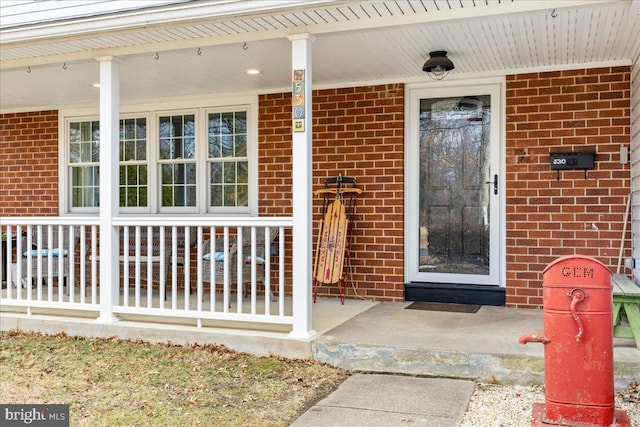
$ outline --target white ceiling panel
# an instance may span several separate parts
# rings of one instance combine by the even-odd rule
[[[481,76],[518,71],[629,63],[640,55],[640,9],[627,0],[586,2],[581,0],[564,1],[478,0],[414,0],[347,2],[317,0],[300,3],[306,6],[283,8],[270,12],[243,13],[173,22],[150,22],[142,27],[30,40],[3,42],[0,49],[0,110],[17,110],[47,106],[96,103],[98,91],[90,85],[98,80],[97,56],[114,55],[121,59],[121,99],[125,102],[171,96],[241,92],[264,92],[290,89],[291,47],[287,35],[309,32],[315,35],[313,46],[313,77],[315,85],[326,87],[383,82],[407,82],[427,79],[421,69],[431,50],[447,50],[456,68],[446,79]],[[217,2],[202,1],[183,4],[203,7]],[[258,68],[262,74],[250,76],[244,72],[249,68]]]

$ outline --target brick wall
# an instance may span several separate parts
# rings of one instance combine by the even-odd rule
[[[620,145],[630,145],[630,67],[616,67],[507,76],[506,91],[507,305],[519,307],[539,307],[542,301],[542,268],[558,256],[577,253],[595,257],[615,272],[630,181],[629,166],[619,164]],[[360,296],[380,300],[403,300],[404,218],[403,201],[404,147],[404,85],[379,85],[314,91],[314,111],[313,188],[321,188],[325,178],[341,174],[356,178],[364,193],[358,198],[353,219],[352,264],[348,295],[354,297],[353,284]],[[55,111],[0,115],[0,216],[29,215],[56,215],[58,211],[57,169],[58,117]],[[259,203],[261,215],[290,215],[292,206],[291,183],[291,95],[284,93],[259,96]],[[549,152],[596,150],[596,166],[585,179],[583,171],[561,171],[560,181],[549,167]],[[314,242],[321,209],[321,198],[314,197]],[[321,295],[337,295],[337,285],[321,286]],[[630,231],[626,232],[624,257],[631,256]]]
[[[0,118],[0,216],[54,216],[58,214],[58,111],[42,111],[38,112],[3,114]]]
[[[506,148],[507,304],[516,307],[540,307],[542,302],[542,271],[549,262],[562,255],[579,254],[594,257],[616,272],[627,198],[630,191],[630,165],[620,165],[620,145],[630,146],[630,67],[591,69],[526,74],[507,76],[506,91]],[[596,150],[596,164],[585,179],[584,171],[560,171],[560,180],[549,166],[549,154],[555,152]],[[631,256],[630,232],[626,231],[624,257]],[[622,267],[621,272],[630,273]]]
[[[379,85],[314,91],[313,96],[313,189],[323,188],[325,178],[342,175],[356,178],[358,187],[364,191],[357,199],[353,221],[351,254],[352,258],[352,273],[349,279],[347,296],[355,296],[351,283],[361,297],[380,300],[402,300],[404,292],[403,284],[404,220],[403,197],[404,155],[403,146],[404,130],[404,85]],[[291,215],[292,202],[291,187],[291,94],[260,95],[259,104],[259,169],[260,215]],[[314,197],[314,243],[322,205],[320,197]],[[338,285],[320,286],[319,295],[338,295]]]

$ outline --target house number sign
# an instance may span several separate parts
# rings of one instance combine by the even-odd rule
[[[305,132],[305,127],[304,121],[305,117],[305,69],[293,70],[292,99],[292,107],[293,129],[294,132]]]

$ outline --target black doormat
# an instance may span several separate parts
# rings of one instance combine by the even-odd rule
[[[404,308],[409,309],[418,310],[435,311],[448,312],[471,313],[475,313],[480,309],[480,305],[457,304],[449,303],[423,302],[415,302]]]

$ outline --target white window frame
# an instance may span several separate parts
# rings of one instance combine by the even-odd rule
[[[147,126],[148,207],[126,207],[118,208],[121,214],[224,215],[247,216],[258,216],[258,96],[240,96],[238,97],[223,97],[212,102],[210,98],[186,98],[170,99],[148,103],[121,105],[120,120],[131,118],[146,118]],[[207,134],[209,113],[222,111],[247,111],[247,153],[249,164],[249,205],[245,207],[210,207]],[[159,117],[169,115],[183,115],[194,114],[196,125],[195,137],[196,141],[196,207],[161,207],[161,170],[159,160]],[[59,172],[58,176],[59,210],[63,215],[74,214],[97,214],[100,208],[71,208],[71,202],[70,145],[68,128],[69,122],[99,120],[99,110],[96,106],[89,108],[72,108],[59,110],[58,126],[59,130]]]
[[[204,160],[204,171],[207,185],[202,187],[206,189],[206,194],[199,199],[205,201],[207,213],[215,214],[248,213],[257,211],[257,168],[258,164],[257,160],[258,154],[257,147],[257,143],[251,143],[252,135],[257,133],[257,120],[254,125],[252,118],[257,115],[245,106],[238,106],[235,108],[232,106],[225,106],[221,107],[206,109],[204,113],[205,126],[204,127],[205,151],[203,156],[199,156]],[[211,199],[209,186],[210,182],[210,165],[208,151],[208,120],[209,114],[214,114],[226,112],[236,112],[238,111],[245,111],[247,115],[247,148],[248,170],[248,183],[249,187],[248,202],[248,206],[244,207],[217,207],[211,206]]]
[[[67,210],[74,213],[83,214],[97,212],[98,208],[92,207],[76,207],[72,208],[71,204],[73,200],[72,177],[71,169],[79,165],[70,161],[71,145],[69,129],[72,122],[89,122],[98,121],[97,116],[82,115],[74,117],[60,118],[59,125],[60,133],[61,138],[64,134],[65,143],[64,150],[59,150],[63,155],[59,157],[59,165],[64,167],[63,172],[59,173],[60,178],[64,172],[66,179],[65,187],[59,186],[59,199],[65,198]],[[83,166],[89,166],[85,164]]]
[[[186,109],[182,110],[165,110],[154,113],[153,133],[154,137],[153,142],[153,156],[157,170],[155,175],[154,190],[157,200],[157,204],[156,208],[159,213],[183,214],[192,213],[198,213],[201,202],[198,192],[198,187],[202,185],[199,179],[199,167],[197,159],[201,156],[203,139],[200,129],[203,125],[201,112],[196,109]],[[161,117],[187,116],[194,115],[194,125],[195,153],[193,159],[184,159],[182,162],[177,159],[160,159],[160,142],[159,121]],[[195,164],[196,170],[196,202],[194,206],[162,206],[162,165],[188,164],[189,163]]]
[[[153,155],[150,149],[152,143],[150,140],[149,128],[150,118],[148,114],[144,113],[137,114],[133,113],[134,114],[121,114],[120,120],[133,119],[145,119],[147,124],[146,145],[146,161],[148,178],[147,176],[147,206],[139,207],[130,207],[120,208],[121,212],[134,213],[138,213],[142,214],[150,212],[150,208],[149,207],[153,198],[152,186],[150,184],[153,178],[152,172],[152,163],[153,165],[152,157]],[[120,157],[120,147],[118,144],[118,160]]]

